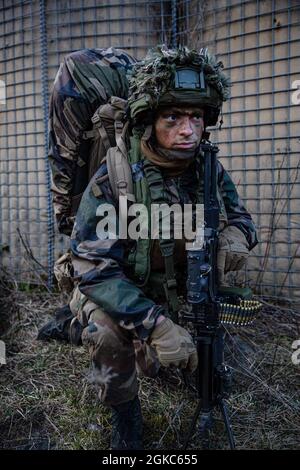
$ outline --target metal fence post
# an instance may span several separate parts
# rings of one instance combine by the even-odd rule
[[[46,168],[47,200],[47,213],[48,217],[47,221],[48,237],[48,278],[47,282],[50,290],[53,286],[53,277],[54,255],[54,222],[52,201],[51,194],[51,183],[50,168],[48,158],[48,125],[49,107],[48,78],[48,61],[47,38],[46,9],[45,0],[40,0],[39,3],[40,25],[41,58],[41,73],[42,89],[43,111],[44,137],[44,155]]]

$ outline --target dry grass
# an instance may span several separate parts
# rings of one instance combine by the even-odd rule
[[[0,316],[3,336],[7,349],[7,366],[1,366],[0,377],[1,408],[0,415],[0,436],[1,448],[8,449],[109,449],[109,411],[99,403],[95,386],[88,381],[89,369],[88,355],[83,347],[74,347],[54,341],[46,343],[36,341],[37,329],[47,321],[54,309],[66,301],[61,295],[44,292],[22,292],[15,290],[6,290],[2,299]],[[300,338],[299,323],[299,313],[291,307],[282,307],[266,305],[253,327],[239,330],[232,328],[228,331],[226,351],[227,361],[235,371],[233,394],[228,403],[236,441],[238,449],[299,449],[300,409],[299,383],[300,367],[292,364],[292,341]],[[179,373],[162,370],[157,380],[141,379],[141,395],[145,426],[145,448],[150,449],[180,449],[191,418],[197,401],[183,385]],[[220,449],[228,447],[221,416],[217,412],[215,426],[212,436],[212,447]],[[189,448],[199,448],[199,440],[196,434],[191,441]]]

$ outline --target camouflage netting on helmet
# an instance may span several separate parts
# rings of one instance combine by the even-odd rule
[[[222,105],[222,102],[227,100],[229,96],[230,81],[222,71],[223,64],[205,50],[191,50],[186,47],[175,49],[169,49],[163,45],[149,51],[144,60],[135,64],[129,75],[129,105],[131,118],[135,119],[141,112],[149,110],[154,110],[160,105],[170,102],[177,103],[181,102],[214,107],[219,109]],[[206,85],[209,87],[209,96],[204,97],[196,90],[184,90],[179,92],[175,89],[175,72],[178,67],[190,67],[195,68],[204,73]],[[163,100],[163,97],[168,97],[168,99]]]

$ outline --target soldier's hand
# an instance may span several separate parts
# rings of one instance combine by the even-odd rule
[[[159,362],[166,367],[173,365],[182,368],[187,369],[188,372],[192,372],[197,368],[198,360],[196,348],[189,333],[184,328],[174,323],[170,318],[164,318],[154,329],[151,335],[150,340],[151,346],[155,347]]]
[[[237,271],[241,269],[244,265],[249,255],[248,243],[245,236],[240,229],[234,226],[228,226],[219,234],[218,253],[217,263],[219,284],[222,285],[224,282],[224,278],[225,274],[229,271]]]

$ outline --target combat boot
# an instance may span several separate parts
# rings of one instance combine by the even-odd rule
[[[76,345],[82,344],[81,339],[81,334],[83,330],[82,326],[77,319],[73,314],[70,309],[69,304],[56,310],[54,318],[48,322],[39,330],[37,338],[39,340],[48,341],[54,339],[60,341],[66,341]]]
[[[116,406],[112,406],[112,419],[111,450],[117,450],[132,449],[139,450],[143,449],[142,437],[143,431],[143,425],[140,401],[137,395],[133,400]]]

